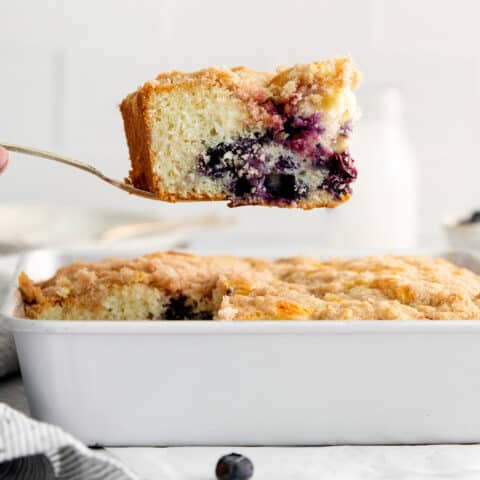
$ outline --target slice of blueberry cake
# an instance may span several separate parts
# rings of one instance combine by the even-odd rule
[[[229,206],[258,205],[305,208],[333,207],[349,198],[357,172],[348,149],[352,126],[358,115],[353,89],[359,84],[360,76],[349,57],[278,69],[276,74],[258,72],[242,67],[229,69],[209,68],[193,73],[173,72],[160,75],[126,98],[121,106],[132,165],[129,180],[136,187],[153,192],[160,199],[169,201],[194,200],[229,200]]]

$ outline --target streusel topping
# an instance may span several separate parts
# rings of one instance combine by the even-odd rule
[[[169,252],[153,254],[131,260],[111,259],[95,263],[75,263],[59,270],[52,279],[35,284],[24,273],[20,277],[20,291],[24,300],[26,316],[32,318],[85,319],[158,319],[273,320],[374,319],[480,319],[480,277],[470,271],[456,266],[444,259],[407,256],[382,256],[324,261],[303,257],[277,260],[272,262],[253,258],[223,257],[203,257],[182,253]],[[130,301],[128,308],[123,304]]]

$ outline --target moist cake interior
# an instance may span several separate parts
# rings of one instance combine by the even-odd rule
[[[198,172],[221,183],[221,188],[233,205],[238,205],[261,202],[268,204],[292,204],[324,190],[339,200],[351,193],[351,183],[357,178],[357,171],[348,152],[338,152],[325,148],[320,139],[320,135],[324,131],[319,113],[307,118],[298,116],[282,117],[282,126],[276,130],[272,128],[262,134],[258,133],[237,139],[231,142],[222,142],[211,147],[198,156]],[[349,124],[342,126],[342,135],[347,137],[350,131]]]

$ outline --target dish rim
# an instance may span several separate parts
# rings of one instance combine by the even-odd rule
[[[56,334],[64,335],[77,334],[94,334],[144,335],[148,334],[171,335],[228,335],[232,334],[261,335],[270,335],[353,334],[382,334],[389,333],[420,334],[424,333],[451,334],[480,333],[480,320],[322,320],[300,321],[287,320],[239,321],[200,321],[196,320],[176,321],[98,321],[94,320],[86,321],[43,320],[23,319],[2,314],[8,329],[13,333]]]

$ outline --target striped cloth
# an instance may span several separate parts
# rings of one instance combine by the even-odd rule
[[[139,478],[113,458],[91,450],[57,427],[34,421],[4,404],[0,404],[0,480],[138,480]]]

